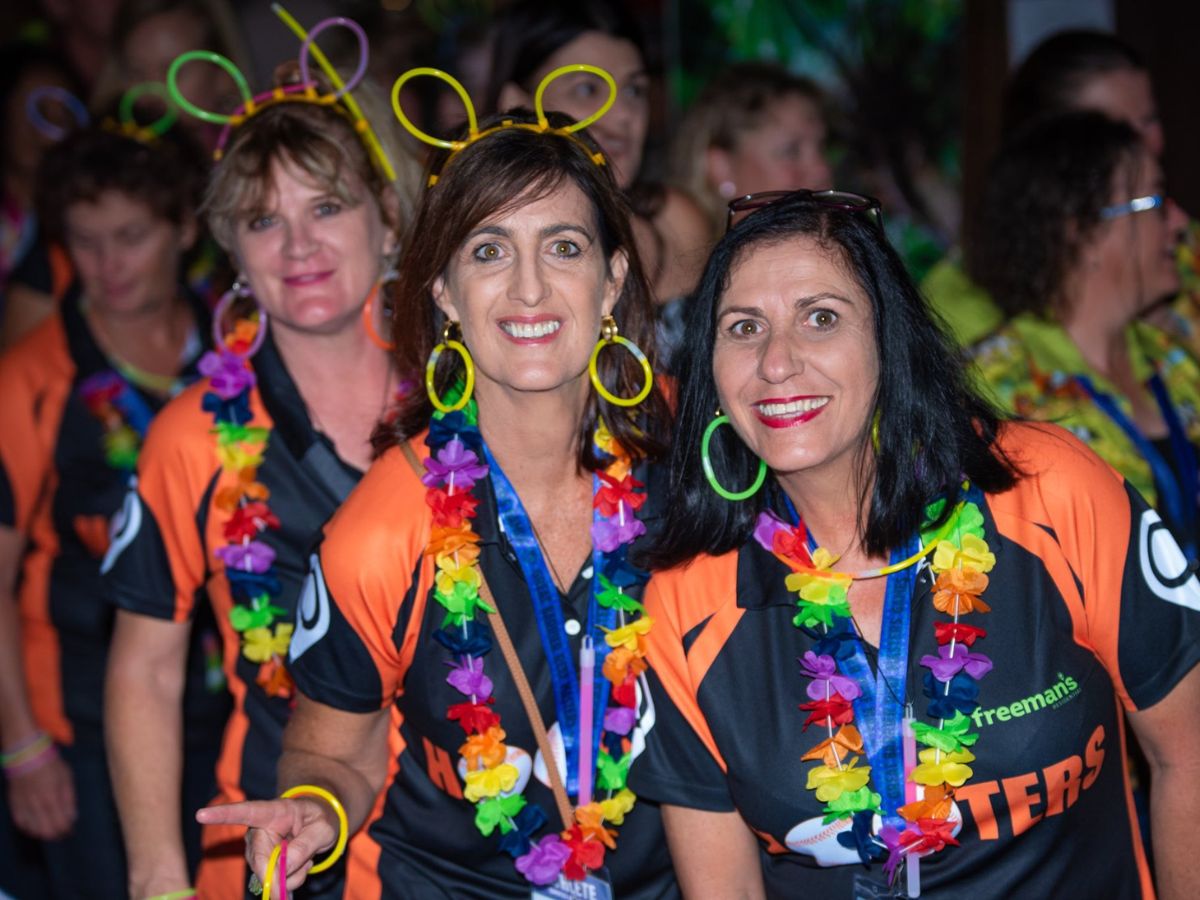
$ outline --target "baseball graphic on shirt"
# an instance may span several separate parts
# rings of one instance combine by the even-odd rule
[[[1200,583],[1189,568],[1187,558],[1157,512],[1147,508],[1142,514],[1139,527],[1138,549],[1140,570],[1144,581],[1153,593],[1162,599],[1200,612]]]
[[[327,633],[330,623],[330,603],[319,559],[315,553],[310,558],[310,568],[297,606],[296,625],[289,649],[290,660],[295,661],[310,647],[317,643]]]
[[[559,724],[555,721],[547,730],[547,738],[554,756],[559,775],[565,777],[566,769],[566,758]],[[534,759],[532,773],[545,787],[550,788],[550,782],[544,756],[539,748]]]
[[[137,476],[131,476],[122,507],[113,517],[111,521],[109,546],[101,564],[100,571],[102,575],[110,570],[120,555],[136,538],[141,528],[143,517],[142,505],[137,493]]]
[[[850,830],[851,819],[842,819],[825,825],[822,817],[818,816],[798,823],[787,834],[784,842],[788,848],[794,852],[810,856],[822,867],[857,864],[862,864],[856,849],[844,846],[836,839],[839,833]],[[948,818],[952,825],[952,835],[957,836],[962,828],[962,816],[956,802],[952,801],[951,809]],[[873,830],[877,835],[882,827],[881,816],[875,815],[873,821]],[[922,857],[928,855],[929,851],[918,854]]]

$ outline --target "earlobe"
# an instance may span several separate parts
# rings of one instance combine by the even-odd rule
[[[446,280],[444,275],[439,275],[433,283],[431,290],[432,296],[436,306],[448,319],[457,321],[459,317],[453,305],[450,301],[446,289]]]
[[[705,153],[705,176],[709,187],[726,199],[731,199],[737,192],[736,184],[733,178],[733,166],[729,152],[721,148],[709,146]]]
[[[198,228],[195,218],[189,216],[181,225],[179,231],[179,240],[178,244],[180,251],[185,253],[193,247],[198,236]]]
[[[608,266],[609,271],[605,291],[603,307],[603,315],[610,315],[622,293],[629,266],[629,257],[622,248],[613,253]]]

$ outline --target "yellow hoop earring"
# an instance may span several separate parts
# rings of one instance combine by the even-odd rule
[[[602,320],[601,337],[594,347],[589,360],[588,369],[590,379],[598,394],[611,404],[623,407],[632,407],[638,405],[648,397],[653,387],[653,375],[649,361],[642,351],[631,341],[619,335],[615,319],[611,316],[605,316]],[[606,388],[600,378],[597,367],[598,358],[601,350],[608,344],[618,344],[624,347],[632,354],[642,367],[645,383],[642,389],[632,398],[617,397]]]
[[[425,384],[428,396],[434,407],[439,411],[446,414],[461,410],[467,405],[472,396],[475,378],[474,364],[469,351],[459,340],[452,339],[451,335],[456,327],[461,337],[461,329],[456,321],[448,321],[443,329],[442,342],[435,346],[427,362],[425,373]],[[463,359],[466,371],[466,377],[461,397],[452,404],[448,405],[438,396],[434,380],[436,365],[442,353],[447,349],[455,351]]]

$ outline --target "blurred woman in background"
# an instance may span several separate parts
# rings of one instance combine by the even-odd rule
[[[206,310],[181,284],[181,261],[195,238],[202,152],[178,133],[143,142],[97,124],[69,137],[47,153],[40,175],[39,200],[47,233],[66,247],[78,279],[59,307],[0,360],[0,489],[3,517],[0,527],[0,727],[9,810],[18,828],[44,842],[53,897],[122,897],[125,883],[124,856],[106,764],[102,688],[113,617],[100,588],[101,560],[109,545],[108,519],[117,510],[151,419],[192,377],[208,331]],[[193,802],[212,790],[213,737],[221,730],[227,708],[220,696],[205,701],[202,630],[182,634],[179,717],[211,736],[190,759],[181,753],[181,789]],[[200,662],[198,678],[186,679],[189,649]],[[178,815],[168,827],[180,831]]]
[[[1161,157],[1165,142],[1147,67],[1137,52],[1114,35],[1096,31],[1065,31],[1054,34],[1035,47],[1011,75],[1004,99],[1003,130],[1007,136],[1032,122],[1080,110],[1092,110],[1129,125],[1139,134],[1152,156]],[[1002,323],[1002,307],[966,275],[959,261],[949,257],[934,267],[922,283],[922,289],[963,346],[970,346]],[[1190,296],[1184,296],[1175,304],[1146,312],[1157,325],[1190,342],[1193,353],[1200,349],[1200,332],[1191,322],[1195,317]],[[1195,255],[1184,255],[1182,269],[1194,269]],[[972,236],[964,238],[968,258],[971,252]]]
[[[709,216],[714,243],[726,226],[728,202],[737,197],[771,190],[828,189],[832,181],[832,170],[826,155],[827,128],[821,92],[815,83],[771,63],[737,63],[716,76],[696,98],[680,125],[672,150],[671,178],[697,200]]]
[[[976,359],[983,378],[1004,407],[1022,416],[1056,422],[1070,429],[1130,482],[1162,514],[1194,564],[1200,559],[1196,442],[1200,437],[1200,366],[1167,335],[1141,319],[1147,311],[1180,288],[1174,254],[1186,219],[1165,193],[1161,167],[1142,137],[1132,127],[1095,112],[1079,112],[1033,123],[1004,146],[991,170],[983,201],[972,275],[1009,316],[1009,322],[979,346]]]
[[[637,25],[615,4],[592,0],[564,4],[553,0],[521,0],[499,16],[494,26],[492,67],[485,109],[498,112],[515,107],[533,108],[533,89],[547,74],[562,65],[583,63],[597,66],[613,74],[618,88],[617,100],[607,114],[589,129],[603,150],[620,187],[628,193],[634,213],[633,227],[657,303],[663,306],[687,295],[693,288],[710,241],[704,212],[684,193],[661,184],[641,181],[650,117],[651,76]],[[545,109],[562,111],[578,121],[594,113],[608,90],[600,79],[584,72],[560,77],[548,87],[543,99]],[[659,347],[666,361],[674,347]]]

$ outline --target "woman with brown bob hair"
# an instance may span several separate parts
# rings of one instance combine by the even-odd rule
[[[445,160],[416,214],[400,285],[395,339],[399,368],[426,367],[428,393],[411,396],[395,424],[376,433],[380,458],[329,526],[314,562],[291,651],[290,670],[301,691],[278,772],[289,799],[204,810],[203,821],[250,824],[246,856],[260,877],[278,880],[285,845],[288,888],[302,884],[311,864],[366,821],[380,788],[386,800],[367,830],[382,848],[375,866],[381,887],[356,896],[526,897],[586,880],[598,896],[659,897],[678,895],[656,808],[636,802],[624,782],[655,720],[644,687],[641,639],[652,626],[637,601],[645,577],[630,552],[657,513],[654,468],[667,426],[667,403],[651,381],[652,310],[623,196],[591,140],[562,130],[571,120],[551,114],[543,126],[526,113],[512,112],[479,125],[481,136]]]
[[[358,481],[373,457],[369,436],[391,406],[401,381],[380,331],[406,201],[383,174],[347,111],[339,105],[289,102],[266,105],[233,131],[208,187],[205,206],[212,233],[234,260],[240,278],[216,312],[217,350],[200,365],[205,378],[164,410],[163,425],[150,431],[106,566],[108,592],[119,610],[108,677],[106,718],[118,805],[130,855],[129,895],[143,897],[182,891],[191,883],[178,839],[179,681],[194,595],[209,594],[222,629],[224,664],[235,702],[217,771],[219,801],[270,798],[276,791],[275,765],[296,692],[283,664],[310,552],[321,527]],[[243,898],[246,882],[240,830],[206,828],[196,892],[206,898]],[[342,897],[344,868],[314,879],[303,897]],[[403,152],[389,155],[403,177],[417,168]],[[395,146],[380,129],[391,117],[376,116],[372,123],[385,145]],[[350,880],[348,895],[360,896]]]

